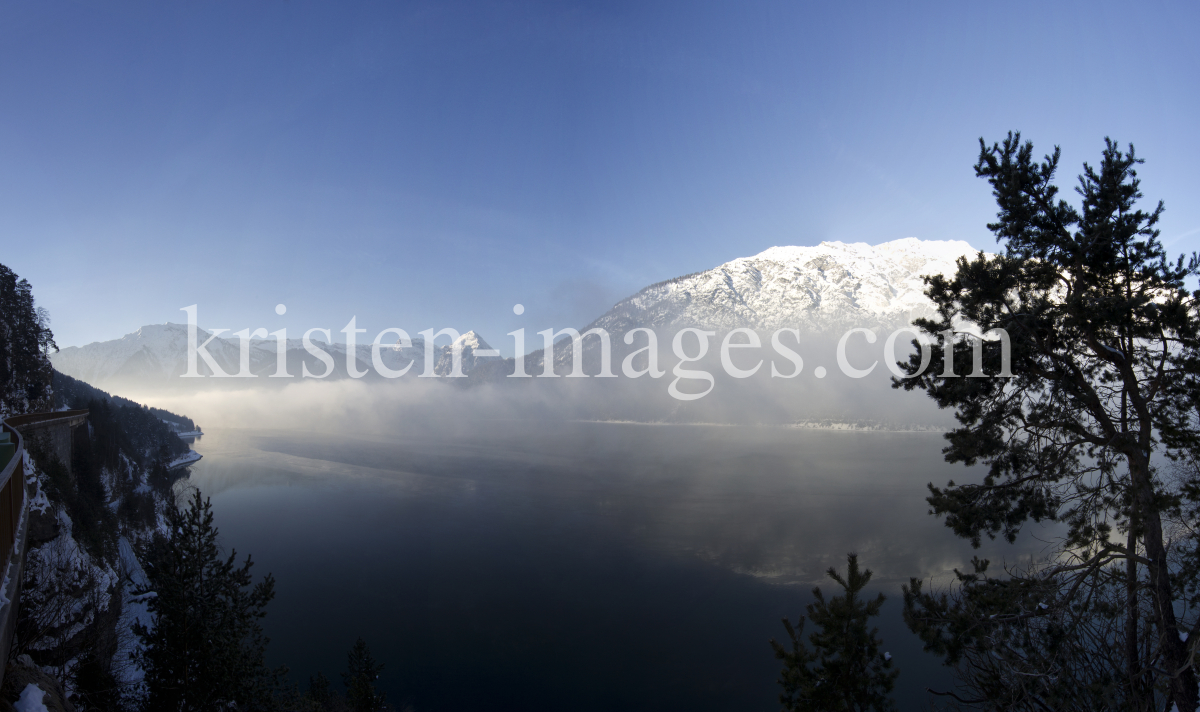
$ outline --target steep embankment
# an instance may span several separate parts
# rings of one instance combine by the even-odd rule
[[[70,464],[62,462],[33,437],[27,443],[35,469],[30,478],[37,486],[31,502],[29,545],[17,638],[11,657],[23,659],[59,679],[70,699],[88,709],[112,709],[136,697],[140,673],[129,660],[136,642],[130,629],[134,620],[146,622],[144,598],[135,591],[144,580],[138,554],[163,524],[163,511],[174,502],[173,483],[187,471],[171,467],[191,450],[176,433],[180,429],[194,430],[196,426],[189,418],[141,406],[56,373],[53,383],[57,407],[89,410],[89,426],[76,432]]]

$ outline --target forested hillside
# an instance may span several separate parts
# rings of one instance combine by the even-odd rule
[[[269,670],[264,663],[267,640],[259,622],[274,594],[271,575],[254,584],[249,556],[240,566],[220,548],[209,504],[196,489],[179,482],[188,477],[188,446],[176,433],[199,430],[190,418],[133,402],[52,370],[47,354],[55,347],[47,313],[35,307],[30,284],[0,264],[0,416],[51,410],[88,410],[88,424],[74,429],[68,463],[35,434],[27,435],[26,485],[29,499],[27,545],[17,625],[0,694],[0,711],[38,709],[74,711],[243,710],[288,710],[324,712],[346,709],[385,709],[372,680],[378,666],[355,667],[355,661],[369,655],[362,640],[351,656],[346,698],[326,686],[303,696],[286,682],[286,669]]]
[[[53,401],[56,408],[77,409],[87,409],[92,401],[103,402],[121,420],[123,429],[141,446],[146,447],[166,443],[176,450],[173,445],[179,439],[171,436],[177,431],[194,431],[200,429],[191,418],[161,409],[142,405],[122,397],[113,395],[55,370],[53,374]]]

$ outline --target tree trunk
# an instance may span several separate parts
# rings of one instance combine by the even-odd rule
[[[1137,541],[1135,528],[1131,519],[1127,542],[1127,549],[1129,556],[1126,560],[1126,569],[1127,605],[1125,627],[1125,648],[1127,672],[1128,697],[1130,708],[1142,712],[1150,710],[1143,695],[1141,662],[1138,647],[1138,622],[1139,616],[1137,590],[1137,564],[1133,556],[1136,550]]]
[[[1135,507],[1139,515],[1136,519],[1142,524],[1145,554],[1150,563],[1148,567],[1151,597],[1154,607],[1162,657],[1162,666],[1169,675],[1170,697],[1181,712],[1191,712],[1197,709],[1198,688],[1195,673],[1188,664],[1187,648],[1180,638],[1173,604],[1174,600],[1170,584],[1167,554],[1163,539],[1161,517],[1154,504],[1153,484],[1151,480],[1148,463],[1140,454],[1128,458],[1134,493]]]

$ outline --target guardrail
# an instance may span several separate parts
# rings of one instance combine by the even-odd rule
[[[0,462],[3,462],[3,469],[0,473],[0,572],[6,572],[18,537],[18,527],[21,522],[25,504],[24,441],[19,431],[6,420],[0,432]]]
[[[11,417],[0,423],[0,681],[1,685],[17,620],[28,530],[27,501],[28,497],[25,467],[26,435],[37,433],[37,437],[45,436],[58,457],[70,467],[71,428],[86,422],[89,410],[74,410],[37,413]]]
[[[82,423],[91,412],[87,409],[79,409],[75,410],[66,410],[31,413],[9,417],[4,422],[12,427],[25,429],[26,426],[35,425],[39,427],[52,425],[65,424],[74,426]]]
[[[51,455],[55,456],[70,469],[72,457],[72,429],[76,426],[86,423],[90,410],[66,410],[34,413],[10,417],[6,422],[11,426],[21,431],[27,441],[38,441],[41,446],[48,449]]]
[[[27,525],[26,508],[25,455],[24,440],[20,432],[6,421],[0,425],[0,460],[3,464],[0,473],[0,554],[0,650],[3,656],[0,660],[0,683],[3,679],[4,669],[15,629],[24,559]]]

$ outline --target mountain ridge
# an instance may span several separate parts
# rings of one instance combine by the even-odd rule
[[[620,302],[588,326],[606,328],[620,324],[623,313],[640,314],[643,326],[667,325],[773,329],[785,326],[819,328],[846,326],[855,321],[893,323],[899,318],[908,318],[912,311],[927,311],[930,306],[921,277],[927,274],[953,274],[957,258],[980,252],[964,241],[932,241],[910,237],[874,245],[828,241],[812,246],[775,246],[749,257],[736,258],[717,267],[652,284]],[[859,287],[851,297],[846,288]],[[871,326],[870,322],[853,324],[857,326]]]
[[[980,252],[964,241],[932,241],[910,237],[876,244],[827,241],[811,246],[775,246],[749,257],[737,258],[710,269],[654,283],[617,303],[582,330],[603,329],[610,334],[615,356],[625,350],[622,337],[635,328],[678,330],[692,326],[721,332],[743,327],[765,332],[787,327],[822,335],[853,327],[888,329],[906,325],[913,318],[931,313],[932,305],[924,295],[924,275],[954,273],[957,258],[974,256]],[[187,325],[171,324],[147,325],[118,339],[64,349],[51,357],[55,368],[68,375],[99,385],[123,381],[164,383],[186,372]],[[467,331],[455,343],[462,348],[462,373],[493,381],[513,372],[513,359],[499,359],[477,332]],[[352,360],[347,358],[345,343],[316,342],[335,362],[328,375],[333,379],[349,377],[350,367],[373,374],[371,344],[358,344]],[[394,343],[382,348],[380,356],[387,369],[401,369],[411,361],[408,377],[425,371],[425,341],[417,335],[406,348]],[[249,373],[269,377],[277,368],[275,339],[251,339]],[[326,373],[326,364],[304,350],[301,339],[286,340],[287,371],[299,377],[304,367],[312,374]],[[222,371],[231,374],[240,371],[240,340],[218,336],[207,347]],[[434,374],[449,375],[452,371],[452,345],[434,347]],[[570,340],[562,339],[554,347],[555,372],[569,372],[572,355]],[[544,354],[540,348],[523,356],[527,374],[540,373]],[[594,338],[584,342],[585,369],[591,374],[599,344]],[[212,332],[197,329],[202,344]],[[211,373],[200,359],[200,373]]]

